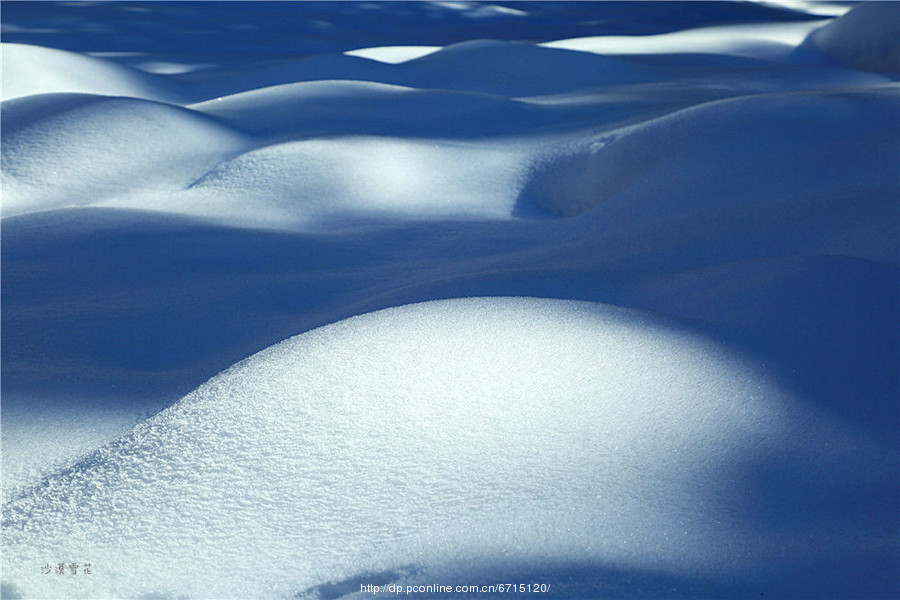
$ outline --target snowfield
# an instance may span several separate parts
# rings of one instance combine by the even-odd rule
[[[4,2],[2,17],[2,598],[396,598],[365,586],[466,586],[465,591],[410,593],[420,598],[497,596],[469,586],[541,584],[552,598],[897,598],[900,588],[900,3],[274,2]]]

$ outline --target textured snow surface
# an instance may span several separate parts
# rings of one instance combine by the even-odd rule
[[[70,205],[129,195],[156,189],[180,189],[205,173],[208,169],[245,146],[240,136],[205,116],[175,106],[138,99],[77,94],[42,94],[5,102],[3,106],[4,128],[2,162],[4,177],[3,215],[7,216]]]
[[[862,4],[812,34],[810,40],[822,50],[842,63],[852,67],[864,70],[900,73],[900,2],[872,2]]]
[[[4,2],[2,16],[2,482],[2,596],[6,598],[366,598],[365,584],[435,585],[549,584],[554,598],[895,598],[900,596],[900,119],[898,3],[798,2],[226,2]],[[79,564],[78,575],[57,575],[60,562]],[[470,591],[421,597],[496,597]]]
[[[652,35],[613,36],[609,35],[554,41],[542,44],[547,47],[616,55],[670,53],[702,53],[751,58],[762,60],[785,59],[801,41],[812,31],[828,21],[807,21],[787,24],[754,24],[739,26],[710,27]]]
[[[146,73],[82,54],[37,46],[4,42],[2,49],[2,59],[3,75],[2,100],[39,94],[64,93],[102,94],[112,96],[127,96],[166,101],[178,101],[177,86]]]
[[[507,564],[548,558],[663,569],[714,569],[726,576],[737,556],[750,560],[746,516],[736,499],[756,492],[765,503],[779,496],[733,474],[755,461],[775,461],[784,469],[808,469],[812,478],[822,477],[822,458],[831,473],[862,484],[879,471],[851,457],[865,446],[832,425],[818,424],[767,381],[716,346],[632,312],[603,305],[555,300],[493,298],[441,301],[395,308],[357,317],[292,338],[235,365],[127,435],[48,479],[6,506],[6,554],[26,558],[23,569],[7,563],[4,573],[30,595],[49,597],[76,592],[94,597],[137,597],[151,593],[214,597],[285,596],[325,581],[342,581],[364,571],[385,572],[411,563],[420,572],[435,563],[455,563],[459,579],[480,560],[501,557]],[[35,574],[29,566],[50,554],[92,557],[105,575],[72,582]],[[826,544],[858,514],[836,515],[829,532],[795,531]],[[784,544],[801,553],[794,539],[777,530],[761,542],[769,553]],[[826,431],[844,447],[832,450],[818,438]],[[812,421],[798,432],[792,422]]]

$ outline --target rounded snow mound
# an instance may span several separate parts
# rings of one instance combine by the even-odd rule
[[[734,552],[720,548],[740,518],[728,505],[751,485],[726,474],[735,462],[771,452],[784,441],[786,422],[775,388],[715,346],[630,311],[591,303],[536,299],[487,298],[428,302],[359,316],[294,337],[238,363],[124,437],[9,502],[4,507],[4,579],[30,597],[285,597],[333,582],[366,582],[365,573],[420,573],[439,563],[466,570],[496,559],[512,565],[554,559],[637,567],[702,570]],[[60,557],[93,563],[92,577],[47,577],[37,567]]]
[[[189,184],[223,159],[233,156],[248,146],[242,137],[208,116],[170,105],[138,99],[74,94],[47,94],[6,101],[3,105],[4,127],[2,133],[3,215],[8,216],[60,207],[95,203],[112,197],[135,195],[147,190],[175,190]]]
[[[527,131],[534,128],[535,112],[528,105],[508,99],[489,95],[439,90],[427,90],[363,81],[328,80],[324,81],[291,83],[244,92],[192,105],[192,109],[216,116],[255,136],[266,136],[267,141],[282,141],[326,135],[369,135],[458,138],[463,137],[483,137],[496,132]]]
[[[350,80],[397,85],[420,89],[461,91],[515,97],[565,93],[594,86],[618,85],[657,80],[665,73],[656,69],[604,56],[521,43],[513,43],[496,40],[472,40],[444,47],[415,59],[395,64],[387,64],[348,54],[327,54],[310,56],[201,85],[196,91],[206,90],[201,95],[208,99],[261,88],[291,83],[330,80]]]
[[[815,47],[847,66],[861,70],[892,73],[900,73],[900,2],[866,2],[855,7],[845,14],[835,19],[826,26],[815,31],[808,38]]]
[[[159,101],[178,102],[181,98],[181,94],[170,81],[105,60],[67,51],[23,44],[2,43],[2,68],[3,76],[2,99],[6,100],[31,95],[53,93],[83,93],[116,96],[127,96]]]
[[[381,46],[379,47],[362,48],[344,52],[345,55],[361,57],[367,59],[390,64],[397,64],[417,59],[440,50],[442,46]]]
[[[748,238],[749,222],[775,223],[768,233],[797,241],[786,252],[853,252],[868,247],[861,257],[893,261],[895,232],[880,223],[897,224],[895,199],[900,192],[896,175],[897,132],[900,128],[900,100],[891,84],[852,91],[757,95],[702,104],[635,126],[597,135],[543,154],[534,163],[520,194],[520,205],[536,207],[555,216],[573,217],[590,212],[608,228],[640,229],[653,239],[674,239],[681,232],[694,237],[693,223],[703,222],[706,230],[735,233],[722,241],[727,252],[736,252]],[[853,245],[824,247],[822,243],[853,237]]]
[[[732,56],[765,61],[782,60],[808,35],[811,29],[820,26],[819,21],[790,23],[754,23],[739,25],[734,24],[705,27],[651,35],[607,35],[558,40],[540,44],[546,47],[618,56],[656,54],[692,54],[699,53]]]
[[[342,227],[355,218],[387,217],[418,220],[455,217],[497,219],[510,218],[525,160],[522,152],[499,145],[445,141],[361,136],[285,143],[251,151],[218,165],[178,198],[170,210],[222,222],[268,228]]]
[[[542,46],[487,40],[474,40],[447,46],[436,52],[397,66],[407,86],[423,88],[465,90],[514,97],[557,94],[594,86],[622,85],[649,81],[659,78],[660,74],[651,68],[604,56]]]

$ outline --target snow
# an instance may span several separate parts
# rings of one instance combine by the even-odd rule
[[[608,35],[546,42],[545,47],[575,50],[610,55],[685,53],[702,53],[777,61],[786,59],[800,42],[812,31],[822,26],[826,21],[806,21],[798,23],[733,25],[709,27],[652,35],[612,36]]]
[[[845,65],[864,70],[896,73],[900,72],[900,6],[895,2],[873,3],[859,5],[824,27],[813,32],[810,37],[812,44]]]
[[[686,227],[672,224],[702,218],[708,223],[716,219],[715,232],[732,231],[725,246],[718,249],[721,257],[740,252],[744,243],[788,253],[840,254],[881,261],[894,261],[895,206],[896,142],[893,132],[900,131],[898,98],[893,87],[866,87],[825,97],[818,93],[773,94],[710,102],[596,139],[588,139],[547,162],[530,180],[524,196],[550,213],[568,216],[590,213],[591,218],[619,224],[628,222],[626,215],[640,215],[642,229],[671,240],[686,232]],[[764,210],[773,218],[760,233],[773,239],[755,238],[746,223]],[[869,123],[861,123],[852,115],[863,109],[872,116]],[[851,244],[853,249],[843,245],[855,228],[861,237]],[[691,196],[690,208],[672,200]],[[753,123],[753,134],[743,132],[748,123]],[[873,220],[859,224],[866,214]],[[892,225],[881,230],[886,219]]]
[[[432,302],[371,313],[300,335],[237,364],[120,439],[49,479],[9,506],[7,550],[40,562],[51,540],[58,555],[89,556],[110,575],[79,581],[78,593],[96,597],[133,597],[153,593],[199,596],[284,597],[326,581],[341,581],[364,569],[382,572],[416,559],[420,570],[435,564],[455,564],[461,582],[468,567],[503,550],[504,561],[575,558],[621,565],[730,571],[722,553],[741,556],[754,535],[741,534],[743,515],[730,504],[753,492],[748,480],[732,480],[729,472],[757,459],[821,475],[814,461],[827,455],[836,476],[864,485],[872,470],[852,454],[868,447],[849,432],[837,450],[820,441],[823,432],[839,440],[842,427],[826,422],[795,431],[792,422],[810,418],[772,384],[715,345],[636,313],[598,304],[554,300],[487,298]],[[27,569],[4,571],[41,597],[73,593],[70,581],[31,575]],[[846,514],[816,540],[824,543],[854,520]],[[792,540],[774,534],[763,543],[771,550]],[[774,501],[780,494],[769,491],[756,501]]]
[[[851,1],[847,2],[831,0],[756,0],[760,4],[795,10],[806,14],[833,17],[840,16],[846,13],[856,2]]]
[[[313,598],[368,597],[360,585],[549,583],[549,597],[888,598],[900,596],[900,412],[900,214],[897,4],[803,2],[745,3],[440,2],[368,3],[4,3],[2,19],[2,438],[3,598]],[[92,575],[43,574],[61,561],[92,564]]]
[[[4,193],[3,213],[8,216],[84,203],[86,197],[96,202],[110,196],[120,196],[152,189],[180,189],[223,160],[246,146],[240,135],[197,113],[166,104],[139,99],[80,94],[40,94],[5,102],[3,151]]]
[[[103,445],[113,441],[155,411],[147,411],[144,415],[136,416],[131,409],[106,405],[86,406],[77,396],[60,402],[41,397],[30,397],[12,406],[4,406],[2,441],[5,459],[3,467],[3,489],[4,499],[12,497],[24,491],[47,472],[63,468],[71,461],[71,457],[86,455]],[[34,441],[43,438],[54,439],[53,443],[35,444]]]
[[[515,186],[522,167],[515,151],[483,145],[400,140],[393,138],[364,137],[287,143],[268,147],[246,154],[218,166],[194,185],[192,191],[204,198],[215,198],[216,207],[204,210],[202,216],[217,215],[224,222],[233,222],[238,215],[242,223],[253,221],[259,226],[281,228],[294,224],[307,230],[328,226],[338,226],[355,217],[377,215],[406,216],[417,219],[476,218],[506,218],[514,208]],[[123,207],[128,203],[117,202],[116,206]]]
[[[381,46],[383,47],[365,48],[347,51],[344,55],[356,56],[387,63],[394,64],[405,62],[419,58],[440,50],[441,46]]]
[[[125,96],[164,101],[179,101],[177,86],[142,72],[100,59],[52,48],[13,43],[2,43],[3,91],[1,99],[5,100],[39,94],[60,93],[80,93]]]

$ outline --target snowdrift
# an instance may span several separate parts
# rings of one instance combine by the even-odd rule
[[[857,69],[900,74],[900,6],[895,2],[869,2],[860,4],[847,13],[812,33],[808,39],[810,44],[841,63]]]
[[[347,3],[11,3],[3,5],[2,205],[2,597],[343,598],[370,596],[365,585],[451,585],[422,597],[488,597],[495,593],[453,586],[543,583],[555,598],[896,598],[900,579],[900,411],[900,212],[896,4],[662,3]]]
[[[182,99],[177,84],[141,71],[123,66],[106,60],[52,48],[4,42],[1,47],[3,74],[2,99],[6,100],[39,94],[58,93],[79,93],[115,96],[128,96],[170,102],[178,102]]]
[[[668,213],[677,213],[679,219],[708,219],[716,213],[753,218],[742,208],[749,199],[755,212],[768,204],[775,213],[803,212],[809,229],[823,235],[832,225],[811,226],[810,219],[833,220],[833,211],[840,211],[846,220],[870,215],[873,220],[860,227],[870,236],[886,218],[895,226],[896,158],[896,131],[900,130],[898,97],[892,85],[825,94],[820,93],[757,96],[707,103],[643,124],[588,139],[538,163],[522,193],[522,199],[558,216],[578,216],[608,202],[635,210],[635,204],[665,221]],[[877,248],[890,250],[894,226],[882,230],[883,235],[864,257],[893,262],[895,255],[878,253]],[[861,122],[854,116],[863,111],[872,116],[871,121]],[[838,226],[845,231],[849,223],[842,221]]]
[[[7,216],[74,205],[95,203],[106,198],[162,189],[179,189],[195,180],[217,163],[247,147],[240,135],[208,117],[175,106],[138,99],[78,94],[42,94],[5,102],[2,158],[4,199],[3,214]]]
[[[8,565],[3,574],[30,596],[141,597],[156,594],[196,597],[286,597],[328,582],[346,581],[369,572],[425,575],[434,563],[457,572],[457,580],[484,560],[501,560],[506,569],[527,561],[577,561],[622,567],[710,571],[721,581],[746,574],[729,572],[735,560],[761,544],[741,529],[756,506],[781,500],[779,490],[754,490],[750,478],[734,479],[734,473],[758,461],[772,461],[785,471],[807,471],[811,480],[792,489],[796,495],[781,509],[787,519],[810,504],[825,472],[861,489],[872,485],[881,470],[855,456],[867,444],[803,412],[768,382],[716,346],[636,313],[596,304],[530,299],[471,299],[414,305],[368,314],[298,336],[239,363],[127,435],[36,486],[6,507],[6,553],[41,563],[50,548],[60,555],[88,556],[110,575],[67,582]],[[859,510],[827,505],[815,508],[834,518],[829,532],[803,531],[821,545],[860,518]],[[804,552],[776,528],[762,544],[772,553],[787,544],[793,552]],[[608,589],[601,580],[583,582],[582,594],[604,595]],[[820,440],[826,426],[830,437],[843,436],[840,449]]]

